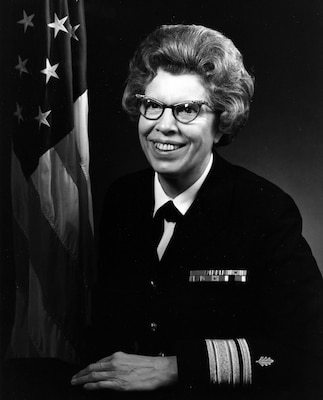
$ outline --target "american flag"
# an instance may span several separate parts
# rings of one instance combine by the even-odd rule
[[[87,125],[88,108],[86,78],[86,39],[84,5],[82,0],[15,0],[13,4],[13,16],[15,27],[15,43],[13,48],[16,53],[16,63],[12,67],[16,82],[16,100],[12,107],[16,127],[13,135],[12,168],[11,172],[16,276],[16,295],[15,318],[12,332],[9,355],[16,357],[54,357],[73,362],[77,361],[82,340],[82,333],[89,319],[89,292],[95,274],[92,205],[89,172],[89,149]]]

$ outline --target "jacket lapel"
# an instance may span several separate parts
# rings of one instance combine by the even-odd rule
[[[213,240],[216,241],[216,237],[228,224],[229,219],[234,187],[234,178],[231,165],[218,155],[214,153],[215,159],[211,170],[192,205],[176,228],[173,236],[166,250],[162,259],[162,263],[166,263],[172,259],[185,259],[185,249],[191,248],[198,245],[201,232],[209,232],[212,236]]]

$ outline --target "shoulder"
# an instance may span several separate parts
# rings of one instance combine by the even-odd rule
[[[225,179],[229,179],[243,191],[257,191],[261,189],[273,194],[286,194],[282,189],[272,182],[266,179],[246,168],[232,163],[226,160],[219,155],[216,155],[216,159],[214,165],[214,171],[219,170],[218,175],[225,176]]]
[[[299,215],[298,207],[296,206],[295,202],[291,196],[281,188],[274,183],[241,166],[232,164],[220,157],[219,163],[222,165],[222,170],[225,175],[225,179],[230,181],[232,186],[232,200],[234,205],[239,208],[246,210],[250,209],[254,212],[261,212],[268,215],[273,215],[278,214],[284,210],[288,209],[295,214]]]

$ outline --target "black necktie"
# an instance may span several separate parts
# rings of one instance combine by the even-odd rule
[[[173,201],[169,201],[158,209],[154,217],[154,221],[153,226],[154,226],[153,235],[153,242],[156,249],[162,237],[164,228],[164,219],[169,222],[173,222],[177,223],[182,217],[182,215],[179,211],[174,205]]]

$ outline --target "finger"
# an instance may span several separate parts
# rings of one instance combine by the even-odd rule
[[[71,378],[71,382],[74,386],[74,384],[79,384],[85,380],[83,379],[80,380],[80,378],[87,377],[93,372],[108,371],[112,371],[116,369],[115,362],[113,361],[117,358],[125,356],[126,354],[122,352],[116,352],[109,356],[105,357],[101,359],[96,362],[89,365],[87,367],[80,371]]]
[[[86,383],[83,387],[88,390],[89,390],[110,389],[118,391],[124,390],[116,381],[112,380],[103,380],[105,381],[100,381],[96,382]]]
[[[87,366],[86,368],[80,371],[72,377],[72,380],[75,379],[88,375],[92,372],[98,372],[107,370],[111,369],[111,364],[108,362],[97,362]]]
[[[125,379],[114,379],[95,382],[86,383],[83,387],[88,390],[110,389],[117,391],[150,391],[156,388],[159,381],[155,378],[148,378],[143,380],[137,381],[129,381]]]
[[[73,377],[71,381],[72,386],[73,385],[83,385],[89,383],[95,383],[101,381],[105,381],[114,378],[115,374],[111,372],[107,371],[102,372],[94,371],[93,371],[88,374],[77,377]]]

